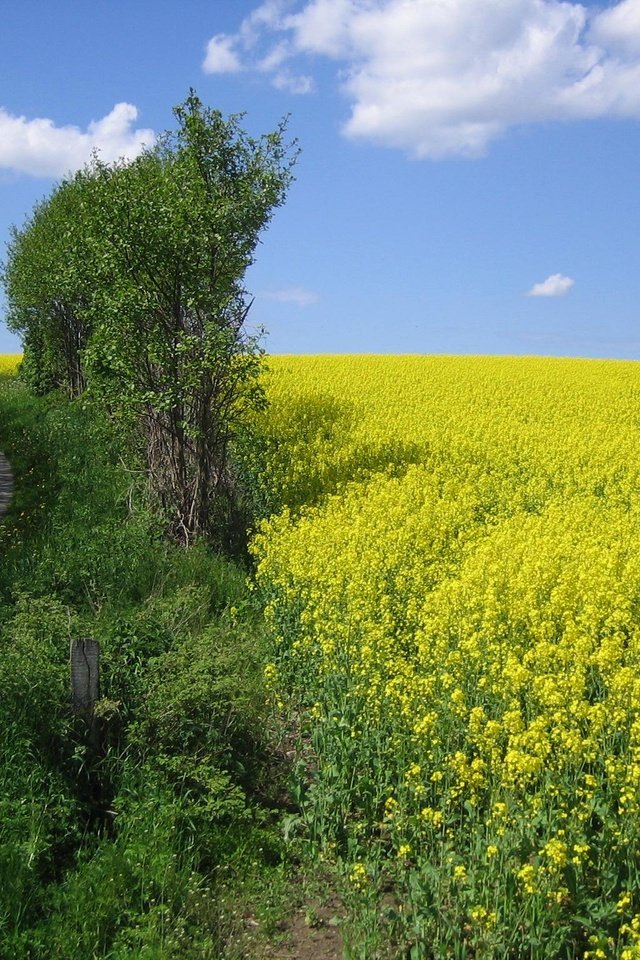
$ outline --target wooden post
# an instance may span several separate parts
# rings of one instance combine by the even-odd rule
[[[13,478],[10,465],[2,453],[0,453],[0,517],[4,514],[10,505],[13,493]]]
[[[96,750],[99,745],[99,725],[94,714],[94,707],[100,695],[99,686],[99,669],[100,649],[99,644],[96,640],[89,638],[71,640],[70,651],[72,706],[75,713],[84,719],[89,729],[89,742]]]
[[[94,705],[99,697],[99,643],[91,638],[71,640],[70,652],[72,699],[73,710],[77,713],[92,713]]]

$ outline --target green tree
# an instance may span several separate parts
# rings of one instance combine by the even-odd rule
[[[87,342],[91,276],[87,252],[87,208],[83,201],[87,186],[87,175],[79,172],[75,177],[61,182],[49,198],[38,204],[22,230],[12,229],[3,276],[8,304],[7,325],[22,336],[25,359],[23,371],[35,392],[42,393],[62,386],[74,397],[85,389],[85,379],[82,367],[82,352]]]
[[[178,126],[133,161],[107,165],[97,159],[72,181],[63,183],[36,212],[23,231],[14,235],[5,272],[13,328],[24,334],[25,353],[57,384],[67,378],[73,393],[85,386],[127,428],[146,464],[152,492],[164,511],[173,534],[186,543],[199,533],[220,538],[234,513],[237,492],[229,455],[232,442],[249,409],[263,402],[259,379],[262,355],[257,338],[247,335],[244,324],[250,305],[243,281],[264,228],[285,198],[297,154],[295,145],[285,142],[285,121],[273,132],[254,140],[241,127],[241,115],[225,119],[219,111],[205,107],[192,90],[184,103],[174,110]],[[54,336],[52,320],[60,303],[65,306],[60,328],[77,346],[81,374],[72,378],[67,369],[64,336]],[[48,236],[63,237],[47,261]],[[69,218],[57,210],[68,199]],[[41,272],[42,294],[35,290]],[[80,320],[82,336],[73,334]]]

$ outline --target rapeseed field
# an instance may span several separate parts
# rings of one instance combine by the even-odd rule
[[[383,941],[409,957],[640,958],[640,364],[535,358],[328,356],[271,358],[267,386],[271,406],[260,426],[266,446],[265,488],[278,493],[253,542],[259,590],[265,600],[274,653],[265,673],[276,699],[295,705],[307,759],[304,816],[318,849],[341,868],[363,921],[363,956],[383,956]]]
[[[22,359],[22,355],[8,354],[0,354],[0,375],[14,374],[16,371],[18,366]]]

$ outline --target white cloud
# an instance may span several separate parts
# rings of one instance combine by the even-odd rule
[[[300,53],[298,47],[293,45],[288,37],[282,38],[283,31],[287,31],[292,20],[291,10],[296,0],[266,0],[243,20],[236,34],[217,34],[208,42],[206,55],[202,65],[204,73],[235,73],[250,67],[270,76],[271,83],[275,88],[296,95],[310,94],[315,88],[314,79],[306,74],[292,71],[285,66],[286,62]]]
[[[311,93],[315,88],[315,84],[313,78],[307,75],[298,75],[290,73],[288,70],[280,70],[274,76],[272,81],[273,85],[276,89],[283,90],[296,95],[305,95]]]
[[[270,49],[266,55],[257,64],[257,69],[265,73],[278,70],[283,63],[291,57],[291,50],[290,46],[287,42],[283,42]]]
[[[558,273],[551,275],[544,281],[536,284],[529,290],[527,295],[537,297],[541,296],[546,297],[557,297],[565,295],[571,288],[575,284],[575,280],[571,278]]]
[[[134,124],[138,114],[137,107],[127,103],[118,103],[104,118],[90,123],[85,132],[75,125],[56,126],[51,119],[37,118],[30,120],[23,116],[14,116],[0,106],[0,167],[43,177],[59,177],[79,168],[88,161],[93,150],[98,150],[103,161],[110,162],[122,158],[132,159],[142,151],[143,147],[152,145],[155,139],[155,133],[149,129],[135,129]]]
[[[630,54],[634,56],[640,53],[640,0],[623,0],[616,5],[602,11],[594,20],[591,27],[590,35],[592,40],[606,47],[620,50],[623,54]]]
[[[263,299],[287,303],[292,303],[298,306],[308,306],[319,302],[319,298],[318,294],[300,287],[292,287],[279,290],[262,292],[259,296]]]
[[[305,5],[299,13],[288,16],[283,24],[286,28],[294,31],[296,44],[299,49],[336,58],[347,55],[353,46],[352,39],[353,28],[357,23],[360,11],[365,12],[367,8],[373,9],[371,4],[363,4],[353,0],[313,0]]]
[[[285,71],[286,62],[322,56],[336,62],[341,87],[350,104],[350,115],[343,127],[347,136],[402,149],[416,157],[481,156],[493,141],[515,125],[603,117],[640,118],[640,0],[624,0],[603,10],[564,0],[268,0],[255,8],[233,36],[218,37],[243,60],[243,65],[269,73],[273,84],[291,92],[309,93],[314,87],[306,73]],[[299,83],[282,81],[293,75]]]
[[[205,58],[203,64],[204,73],[238,73],[242,68],[239,56],[235,49],[237,41],[231,36],[220,34],[211,38],[207,44]]]

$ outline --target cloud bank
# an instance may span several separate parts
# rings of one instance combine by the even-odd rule
[[[623,0],[603,10],[561,0],[281,0],[266,0],[240,23],[237,33],[213,37],[202,68],[220,73],[227,61],[228,71],[253,70],[266,74],[274,85],[301,94],[314,90],[313,76],[301,71],[320,57],[335,61],[339,85],[351,108],[343,129],[346,136],[404,150],[416,158],[475,157],[485,154],[491,143],[515,125],[608,117],[640,119],[640,0]]]
[[[528,292],[527,296],[538,297],[555,297],[564,296],[571,288],[575,284],[575,280],[559,273],[550,276],[542,282],[535,284]]]
[[[97,121],[92,121],[85,131],[74,125],[56,126],[51,119],[39,118],[29,120],[23,116],[15,116],[0,106],[0,167],[41,177],[60,177],[83,166],[89,159],[93,150],[98,150],[102,159],[107,163],[122,158],[132,159],[142,151],[143,147],[152,145],[155,139],[155,133],[149,129],[136,129],[134,125],[139,112],[135,106],[123,102],[115,105],[108,115]]]

